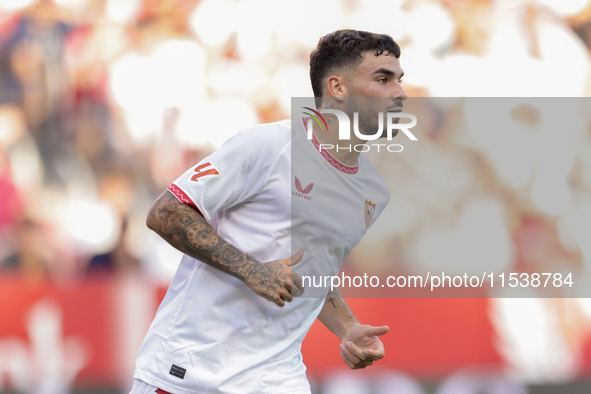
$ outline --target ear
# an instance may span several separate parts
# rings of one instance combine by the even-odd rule
[[[340,101],[349,95],[348,91],[348,87],[345,79],[342,75],[334,74],[327,77],[326,88],[328,93],[332,97]]]

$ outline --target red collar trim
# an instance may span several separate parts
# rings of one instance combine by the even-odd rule
[[[333,167],[342,172],[348,174],[356,174],[359,169],[359,163],[355,166],[349,166],[344,164],[339,161],[327,150],[322,148],[319,142],[314,134],[312,134],[313,138],[312,141],[314,145],[318,151]],[[307,124],[309,118],[304,118],[303,121],[305,130],[307,130]]]

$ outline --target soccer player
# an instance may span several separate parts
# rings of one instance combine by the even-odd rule
[[[152,205],[146,225],[185,254],[138,354],[132,394],[155,393],[310,393],[300,349],[303,339],[317,317],[341,340],[340,351],[344,362],[352,369],[363,368],[384,357],[384,346],[378,337],[387,333],[388,326],[376,327],[360,324],[343,299],[322,289],[322,297],[310,295],[314,289],[304,287],[299,275],[336,275],[344,259],[387,205],[389,194],[386,183],[369,161],[353,150],[328,151],[319,144],[338,144],[338,124],[327,117],[328,129],[314,128],[314,138],[309,141],[304,122],[283,121],[253,127],[232,137],[218,150],[179,177]],[[348,97],[379,97],[383,109],[399,111],[406,94],[400,84],[403,72],[399,63],[400,49],[391,37],[353,30],[339,30],[320,39],[317,49],[311,55],[310,74],[315,97],[320,107],[360,112],[360,130],[375,130],[375,108],[353,108]],[[351,144],[366,142],[352,135]]]

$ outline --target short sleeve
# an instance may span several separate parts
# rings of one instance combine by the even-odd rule
[[[180,202],[190,205],[199,211],[206,220],[210,221],[218,212],[226,210],[249,199],[260,191],[264,186],[269,169],[277,155],[275,149],[269,149],[268,143],[261,147],[265,142],[256,128],[238,133],[227,141],[222,147],[193,167],[188,170],[172,183],[168,190],[175,195]]]

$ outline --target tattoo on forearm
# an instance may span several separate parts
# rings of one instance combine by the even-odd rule
[[[336,306],[334,302],[335,299],[331,297],[327,298],[326,302],[329,303],[327,302],[331,302],[333,307],[336,308]]]
[[[339,308],[347,312],[345,315],[347,319],[356,321],[357,320],[355,316],[342,298],[340,291],[337,289],[328,292],[325,303],[327,304],[330,303],[334,309]]]
[[[338,300],[340,297],[340,292],[335,289],[336,290],[330,290],[326,298],[326,303],[331,303],[333,307],[333,308],[337,308],[337,306],[335,303],[336,300],[338,304]]]
[[[188,227],[185,231],[185,235],[187,240],[198,249],[203,250],[207,250],[215,246],[219,241],[219,240],[213,229],[207,225],[198,223]]]
[[[150,215],[155,216],[154,220],[159,228],[153,229],[172,245],[184,253],[200,260],[205,261],[217,268],[240,279],[245,280],[254,273],[257,261],[227,243],[219,237],[203,217],[194,208],[179,203],[177,199],[170,193],[166,192],[159,200],[156,210],[150,210]]]

